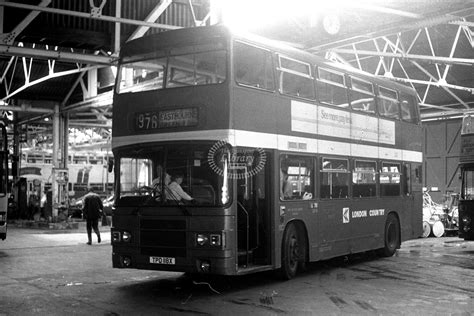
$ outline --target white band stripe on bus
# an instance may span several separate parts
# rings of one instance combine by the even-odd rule
[[[401,161],[422,162],[422,152],[371,145],[357,144],[346,142],[315,139],[303,137],[238,130],[225,129],[223,130],[211,130],[153,134],[113,137],[112,140],[112,148],[115,149],[119,147],[142,143],[169,141],[210,140],[218,141],[223,139],[233,146],[258,147],[285,151],[309,153],[348,156]]]

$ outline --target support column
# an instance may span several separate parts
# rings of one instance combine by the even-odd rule
[[[68,182],[67,155],[67,151],[68,139],[67,135],[68,127],[68,120],[62,117],[59,110],[59,103],[54,106],[53,125],[53,166],[52,183],[53,221],[66,220],[68,215],[68,192],[67,188]]]
[[[59,206],[59,189],[57,183],[58,177],[57,170],[59,169],[60,165],[58,157],[59,157],[59,148],[60,140],[59,123],[60,117],[59,108],[59,104],[54,105],[53,124],[53,143],[52,162],[53,166],[52,179],[52,212],[53,222],[57,221],[59,210],[58,212]]]

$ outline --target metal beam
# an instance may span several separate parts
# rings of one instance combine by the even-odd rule
[[[30,48],[14,46],[4,45],[0,45],[0,54],[11,56],[30,57],[34,58],[47,59],[60,60],[60,61],[77,63],[78,62],[86,64],[97,65],[113,65],[117,58],[112,57],[82,54],[76,53],[49,50]]]
[[[172,2],[172,0],[163,0],[153,9],[145,19],[146,22],[154,23],[168,7]],[[128,39],[127,41],[129,41],[143,36],[150,28],[150,27],[145,26],[141,26],[136,29]]]
[[[48,75],[33,81],[25,83],[23,86],[14,91],[10,93],[9,93],[1,99],[2,101],[6,100],[23,91],[28,88],[37,84],[39,84],[50,79],[73,74],[76,73],[86,71],[90,69],[95,69],[98,67],[94,66],[90,66],[92,67],[87,67],[69,70],[50,74]]]
[[[3,38],[3,42],[10,45],[14,42],[15,38],[37,17],[38,16],[40,12],[39,11],[35,11],[29,13],[12,31]],[[51,0],[42,0],[42,2],[38,5],[41,7],[47,7],[51,2]]]
[[[337,40],[332,42],[313,45],[306,48],[307,51],[315,53],[333,48],[341,47],[353,44],[363,43],[379,37],[392,35],[403,32],[414,30],[425,27],[430,27],[436,25],[447,23],[451,23],[458,20],[461,20],[462,17],[471,15],[474,11],[473,6],[468,8],[446,13],[446,14],[426,18],[402,25],[391,26],[383,29],[377,29],[372,31],[368,30],[364,35],[358,35]]]
[[[35,11],[47,12],[57,14],[73,16],[78,17],[91,19],[95,19],[110,22],[115,22],[140,26],[145,26],[155,28],[170,30],[177,29],[182,27],[170,25],[155,23],[151,23],[137,20],[122,18],[117,18],[112,16],[98,15],[94,15],[90,13],[81,12],[52,8],[46,8],[38,6],[32,5],[23,4],[14,2],[0,2],[0,6],[12,7],[17,8],[30,10]]]
[[[21,112],[34,113],[46,113],[50,114],[54,113],[54,110],[46,108],[32,107],[34,106],[24,104],[20,106],[0,106],[0,110],[3,111]]]
[[[474,94],[474,88],[455,85],[437,81],[432,81],[420,80],[395,77],[392,77],[389,79],[405,83],[412,83],[425,85],[429,85],[439,87],[445,87],[451,89],[459,90],[469,92]],[[385,78],[384,76],[380,76],[378,77]]]
[[[419,14],[395,9],[376,5],[368,4],[364,4],[363,2],[357,1],[358,2],[354,1],[352,2],[348,2],[347,6],[352,7],[358,9],[365,9],[365,10],[377,12],[389,14],[401,16],[410,18],[417,19],[423,18],[423,16]]]
[[[438,56],[422,55],[410,54],[398,53],[382,52],[378,51],[358,50],[355,51],[350,49],[335,48],[329,51],[334,52],[341,54],[352,54],[363,55],[377,57],[383,57],[398,58],[408,60],[416,60],[427,61],[435,63],[451,64],[455,64],[471,66],[474,65],[474,59],[468,58],[442,57]]]
[[[66,106],[62,109],[61,108],[61,112],[66,112],[75,111],[83,108],[94,107],[103,107],[112,106],[113,98],[113,92],[106,92],[95,97],[87,100]]]
[[[443,86],[439,86],[443,89],[449,94],[456,100],[463,105],[466,109],[470,109],[470,107],[461,99],[448,88]],[[414,65],[424,73],[430,78],[434,81],[436,82],[437,80],[430,72],[425,69],[415,61],[411,61],[412,64]]]

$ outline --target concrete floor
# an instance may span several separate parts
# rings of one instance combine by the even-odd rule
[[[86,245],[85,230],[63,232],[18,228],[10,228],[7,240],[0,242],[0,315],[208,315],[417,315],[474,315],[474,242],[466,242],[456,237],[418,239],[405,242],[395,256],[390,258],[378,258],[371,254],[358,255],[326,261],[310,265],[309,271],[287,282],[278,281],[269,273],[233,278],[192,279],[180,273],[112,269],[109,227],[102,227],[102,244]]]

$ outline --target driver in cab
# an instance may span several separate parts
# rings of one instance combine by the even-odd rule
[[[183,175],[181,174],[176,174],[178,175],[174,175],[171,179],[171,182],[167,187],[166,193],[167,199],[183,202],[181,201],[187,201],[193,204],[197,203],[196,202],[191,196],[182,189],[181,185],[183,181]]]

